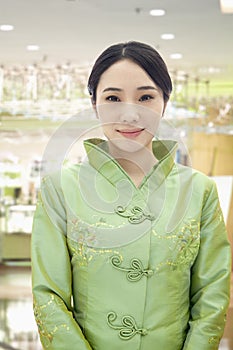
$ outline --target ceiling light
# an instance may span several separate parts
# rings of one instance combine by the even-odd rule
[[[161,16],[165,15],[165,10],[161,9],[154,9],[150,10],[150,15],[153,16]]]
[[[233,0],[220,0],[220,6],[222,13],[233,13]]]
[[[27,48],[28,51],[38,51],[39,50],[39,46],[37,45],[28,45]]]
[[[173,59],[181,59],[183,57],[181,53],[174,53],[170,55],[170,58]]]
[[[171,33],[165,33],[161,35],[161,39],[166,40],[171,40],[175,38],[175,35]]]
[[[0,28],[1,31],[10,31],[14,30],[14,26],[13,25],[5,24],[3,25],[1,25]]]

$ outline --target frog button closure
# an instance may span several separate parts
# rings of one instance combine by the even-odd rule
[[[146,220],[147,219],[151,221],[155,220],[155,217],[150,213],[145,213],[142,208],[138,207],[139,206],[134,206],[132,209],[128,210],[122,206],[119,205],[115,210],[116,214],[125,218],[128,218],[129,223],[134,224],[138,224]]]
[[[136,282],[140,280],[143,276],[149,277],[153,275],[154,271],[150,269],[144,269],[142,262],[138,259],[134,257],[131,261],[130,267],[124,267],[120,266],[122,262],[122,261],[118,255],[115,255],[110,258],[110,261],[113,267],[121,271],[126,272],[126,278],[131,282]]]
[[[137,334],[139,334],[143,336],[147,335],[148,333],[147,329],[142,328],[138,328],[138,327],[135,320],[132,316],[128,315],[123,316],[121,320],[121,325],[114,325],[113,323],[117,318],[117,314],[114,312],[109,312],[107,316],[107,322],[110,327],[115,330],[119,331],[118,336],[123,340],[129,340]]]

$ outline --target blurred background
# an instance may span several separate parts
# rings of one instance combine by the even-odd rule
[[[89,128],[98,134],[97,122],[91,108],[86,85],[91,66],[99,54],[108,46],[114,43],[132,40],[143,41],[155,47],[167,63],[173,82],[173,92],[159,133],[161,138],[172,138],[178,141],[177,162],[193,167],[214,178],[217,184],[230,241],[233,247],[233,49],[232,41],[233,25],[233,0],[227,0],[143,0],[39,0],[0,0],[0,349],[33,350],[41,349],[32,310],[30,254],[30,246],[32,222],[40,180],[40,173],[46,166],[46,147],[51,137],[62,129],[64,138],[76,140],[76,145],[66,158],[73,162],[80,162],[84,156],[82,141]],[[233,349],[233,300],[232,296],[225,331],[220,350]],[[56,161],[55,153],[50,159]]]

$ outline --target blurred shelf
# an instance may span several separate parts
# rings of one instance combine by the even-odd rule
[[[81,127],[85,128],[100,124],[97,119],[90,115],[90,118],[87,116],[82,117],[81,111],[79,114],[69,117],[49,117],[43,118],[27,117],[29,118],[23,117],[0,117],[0,130],[8,131],[13,130],[26,130],[49,129],[54,129],[65,123],[68,128]]]

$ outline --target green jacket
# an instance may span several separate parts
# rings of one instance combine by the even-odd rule
[[[229,303],[230,265],[230,248],[215,184],[210,178],[190,168],[179,165],[174,162],[176,143],[172,141],[153,141],[153,151],[158,161],[138,189],[121,167],[107,152],[107,142],[99,139],[92,139],[84,142],[88,159],[81,164],[63,168],[59,174],[44,177],[34,219],[32,238],[32,278],[34,302],[34,312],[44,349],[87,350],[212,350],[217,349],[224,329],[226,311]]]

